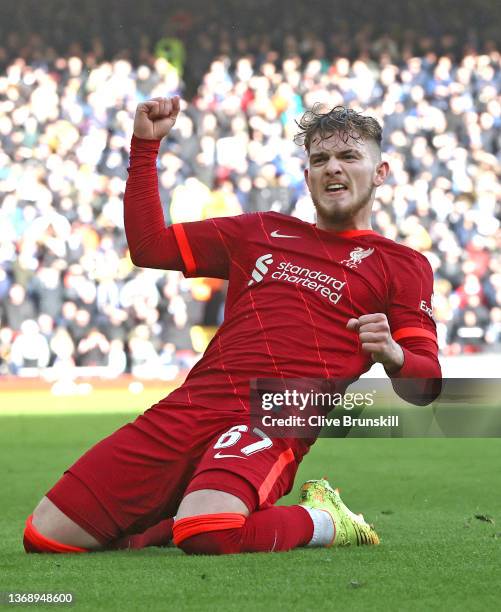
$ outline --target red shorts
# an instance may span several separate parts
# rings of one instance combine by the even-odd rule
[[[139,533],[163,519],[174,516],[184,495],[198,489],[215,489],[236,495],[246,503],[250,512],[270,505],[291,490],[298,465],[307,449],[297,444],[295,440],[271,439],[258,430],[250,431],[249,416],[190,407],[175,407],[159,403],[132,422],[121,428],[91,448],[68,470],[60,481],[47,493],[47,497],[65,514],[102,543],[106,544],[126,534]]]

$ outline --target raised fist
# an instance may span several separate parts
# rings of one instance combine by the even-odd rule
[[[168,134],[174,125],[180,109],[180,99],[178,95],[171,98],[154,98],[138,105],[135,113],[134,122],[134,135],[139,138],[154,140],[160,140]]]
[[[404,356],[402,348],[393,340],[387,316],[383,313],[361,315],[358,319],[354,318],[350,319],[346,325],[347,329],[354,331],[358,334],[362,350],[367,353],[370,353],[373,361],[382,363],[388,373],[397,371],[402,367],[404,360]]]

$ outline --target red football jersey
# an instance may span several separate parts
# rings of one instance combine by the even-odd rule
[[[165,227],[157,183],[156,158],[159,142],[132,139],[129,175],[125,196],[125,226],[133,260],[139,266],[183,270],[186,276],[208,276],[229,280],[224,322],[183,385],[162,400],[162,404],[193,405],[211,409],[247,413],[249,409],[249,380],[255,378],[329,378],[356,379],[372,366],[371,356],[362,351],[357,333],[345,329],[348,319],[366,314],[386,313],[393,337],[404,349],[404,366],[394,377],[440,377],[435,326],[431,313],[433,274],[425,257],[370,230],[335,232],[325,231],[295,218],[275,213],[257,213],[181,224]]]
[[[421,337],[436,342],[435,325],[431,316],[432,272],[428,261],[420,254],[368,230],[333,233],[291,217],[272,212],[251,214],[176,225],[173,228],[184,263],[186,276],[207,276],[229,279],[224,321],[201,359],[190,372],[183,386],[169,396],[168,401],[237,410],[247,410],[249,398],[249,378],[357,378],[372,366],[371,357],[361,351],[357,333],[345,329],[348,319],[366,314],[382,312],[387,314],[394,339]]]

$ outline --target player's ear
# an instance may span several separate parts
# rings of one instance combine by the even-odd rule
[[[310,189],[309,178],[309,168],[307,167],[305,167],[304,172],[304,178],[306,183],[308,187],[308,189]]]
[[[389,165],[387,161],[382,161],[377,165],[374,180],[374,185],[377,187],[383,184],[388,176],[390,171]]]

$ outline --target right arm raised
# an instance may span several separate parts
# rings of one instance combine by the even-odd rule
[[[165,227],[163,212],[159,194],[156,163],[160,140],[168,134],[174,125],[179,109],[179,97],[155,99],[139,105],[136,111],[131,149],[129,172],[124,199],[124,217],[126,234],[132,261],[137,266],[181,271],[188,277],[202,276],[228,279],[231,265],[237,251],[241,250],[244,240],[245,230],[249,225],[249,215],[243,215],[180,223]]]
[[[134,120],[134,133],[131,145],[129,172],[124,198],[124,224],[132,261],[136,266],[186,271],[172,227],[166,228],[158,188],[158,180],[156,162],[161,139],[167,135],[174,125],[179,111],[179,97],[169,99],[157,98],[138,105]]]

